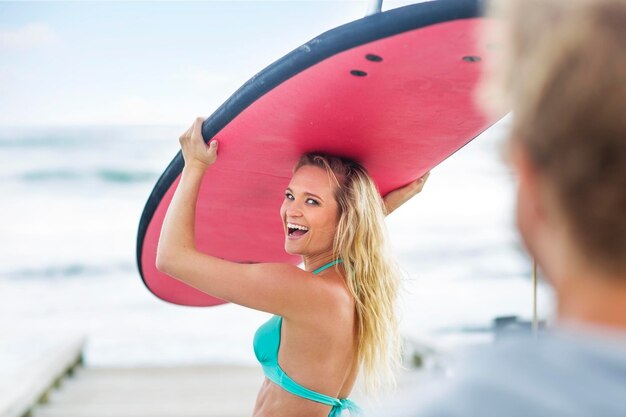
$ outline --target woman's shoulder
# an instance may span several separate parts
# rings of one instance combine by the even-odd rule
[[[288,319],[295,319],[295,321],[303,321],[315,323],[316,327],[323,326],[323,323],[330,323],[351,322],[354,315],[355,302],[350,291],[342,277],[333,273],[322,276],[314,276],[316,290],[312,291],[307,299],[308,306],[302,306],[304,310],[315,313],[313,314],[307,314],[298,318],[292,317],[285,317]]]

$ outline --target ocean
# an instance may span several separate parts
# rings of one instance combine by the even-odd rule
[[[136,233],[142,209],[158,177],[179,149],[178,137],[188,126],[163,126],[0,127],[0,335],[5,340],[22,340],[26,346],[79,333],[88,336],[85,360],[89,366],[126,366],[204,364],[208,363],[253,364],[252,337],[256,328],[268,318],[267,314],[231,304],[209,308],[180,307],[160,301],[145,288],[138,273],[135,258]],[[475,340],[489,340],[493,318],[514,315],[529,321],[532,316],[532,267],[514,227],[513,204],[515,178],[502,161],[501,149],[508,125],[499,123],[433,170],[423,192],[388,217],[388,228],[394,252],[405,274],[399,305],[402,334],[408,339],[444,350]],[[554,311],[554,296],[549,287],[540,281],[538,303],[539,318],[550,319]]]

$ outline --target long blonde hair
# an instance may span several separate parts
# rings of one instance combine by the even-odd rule
[[[334,256],[342,259],[348,287],[354,299],[358,326],[357,358],[364,372],[366,392],[373,393],[382,388],[393,388],[395,384],[395,372],[401,365],[401,339],[399,335],[395,304],[400,282],[400,272],[388,249],[386,228],[384,222],[385,215],[383,201],[374,183],[364,167],[350,159],[318,153],[310,153],[302,156],[294,168],[294,172],[304,165],[316,166],[325,169],[336,186],[335,197],[339,207],[339,220],[333,246]]]

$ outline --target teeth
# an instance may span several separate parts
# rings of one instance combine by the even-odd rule
[[[308,227],[295,224],[291,223],[287,223],[287,227],[290,228],[294,229],[298,229],[306,231],[308,231]]]

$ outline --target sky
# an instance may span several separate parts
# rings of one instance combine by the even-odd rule
[[[371,6],[372,1],[222,1],[168,2],[145,1],[123,2],[57,2],[0,1],[0,126],[101,125],[135,124],[140,125],[183,124],[197,116],[207,117],[246,81],[265,67],[297,47],[327,30],[363,17]],[[397,7],[417,1],[385,1],[383,10]]]

